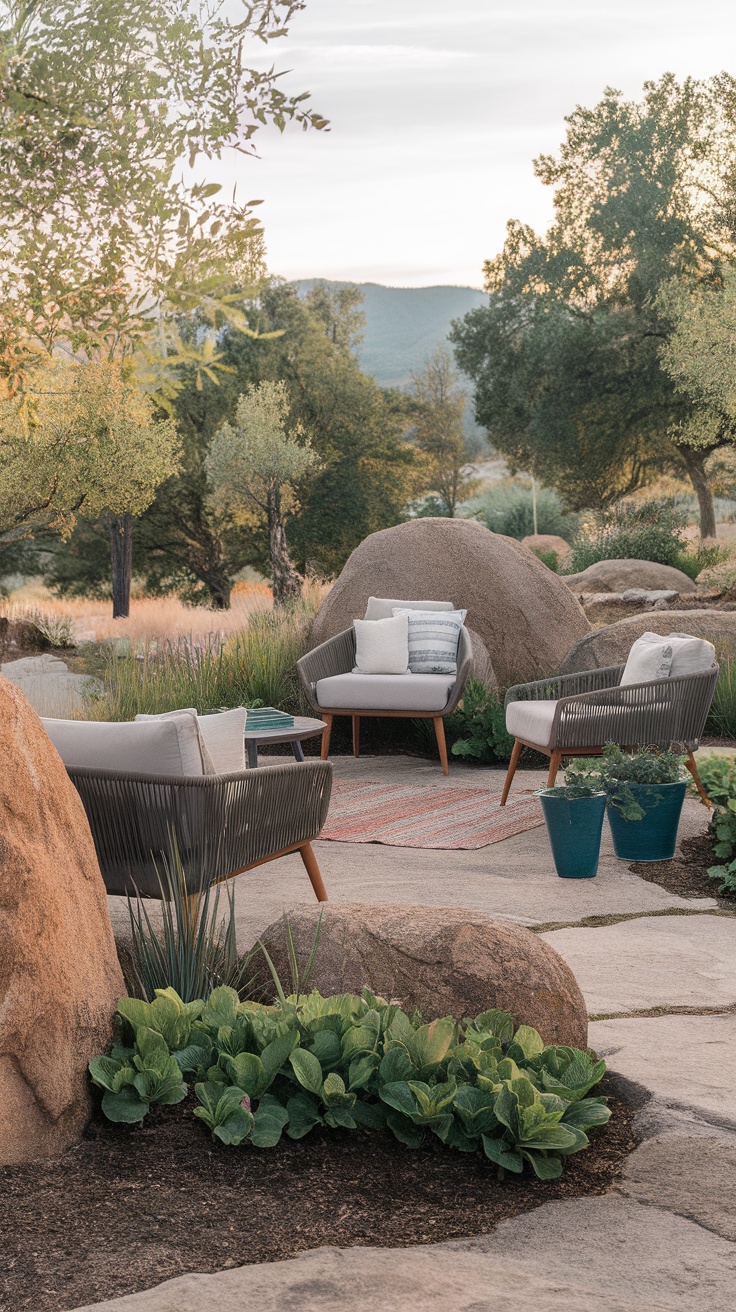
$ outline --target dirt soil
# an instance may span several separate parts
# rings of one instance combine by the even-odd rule
[[[632,1107],[611,1096],[612,1120],[606,1128],[591,1131],[591,1147],[569,1158],[560,1181],[542,1182],[532,1176],[497,1178],[496,1168],[482,1156],[449,1151],[432,1137],[420,1150],[407,1150],[386,1131],[319,1131],[298,1142],[285,1138],[276,1149],[228,1148],[216,1142],[193,1116],[189,1099],[175,1108],[156,1108],[142,1128],[114,1126],[99,1117],[92,1122],[83,1141],[59,1159],[41,1164],[0,1168],[0,1312],[59,1312],[151,1287],[186,1272],[209,1272],[253,1262],[280,1260],[321,1245],[401,1246],[435,1242],[490,1232],[499,1222],[551,1200],[605,1192],[620,1173],[624,1159],[635,1146]]]
[[[718,893],[718,881],[710,878],[707,872],[708,868],[716,863],[710,836],[706,833],[682,841],[673,860],[658,862],[641,862],[630,864],[629,869],[643,879],[657,884],[673,894],[683,897],[707,897],[716,898],[722,907],[736,912],[736,897]]]

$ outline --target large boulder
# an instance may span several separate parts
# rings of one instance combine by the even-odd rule
[[[321,915],[321,930],[315,963],[307,985],[327,994],[358,991],[367,986],[380,995],[399,1001],[411,1014],[417,1008],[427,1020],[441,1016],[472,1017],[494,1006],[510,1012],[517,1023],[534,1026],[546,1042],[587,1047],[587,1018],[585,1002],[569,966],[540,936],[517,924],[467,909],[356,903],[318,908],[300,908],[287,914],[301,966],[307,961]],[[284,982],[289,980],[289,961],[284,920],[271,924],[261,938]]]
[[[22,693],[0,676],[0,1043],[0,1164],[23,1162],[60,1153],[80,1137],[92,1108],[86,1069],[91,1056],[103,1051],[110,1039],[115,1004],[125,991],[115,949],[103,883],[83,805],[57,753]]]
[[[559,672],[564,674],[606,667],[625,663],[632,644],[646,631],[664,635],[676,632],[683,632],[707,639],[714,644],[718,653],[724,652],[736,660],[736,613],[704,609],[700,610],[679,610],[651,611],[626,618],[595,630],[574,645],[561,663]]]
[[[673,590],[680,593],[697,591],[696,584],[688,575],[674,567],[644,560],[630,559],[601,560],[578,573],[564,576],[564,581],[576,594],[587,593],[623,593],[631,589],[660,590]]]
[[[571,645],[590,630],[584,612],[563,581],[516,540],[492,532],[475,521],[443,518],[420,518],[370,535],[354,550],[315,618],[309,645],[315,646],[350,626],[355,618],[362,618],[370,595],[408,600],[424,599],[447,600],[468,611],[467,623],[485,645],[500,688],[553,672]]]

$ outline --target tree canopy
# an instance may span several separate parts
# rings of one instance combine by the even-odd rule
[[[536,175],[554,190],[555,220],[544,238],[518,222],[510,221],[503,251],[485,264],[486,287],[491,293],[491,306],[473,311],[452,330],[459,365],[475,379],[476,415],[514,468],[527,468],[560,490],[572,508],[603,507],[666,469],[687,469],[700,500],[702,533],[714,532],[712,504],[705,471],[706,456],[734,434],[725,424],[717,433],[701,399],[677,385],[669,370],[667,349],[675,324],[671,306],[660,295],[665,287],[705,288],[721,282],[735,252],[734,199],[736,195],[736,80],[725,74],[707,81],[678,81],[670,74],[646,85],[641,101],[629,101],[611,89],[594,109],[578,107],[567,120],[567,135],[557,156],[541,156],[535,163]]]

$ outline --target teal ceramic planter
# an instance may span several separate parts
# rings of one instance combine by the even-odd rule
[[[606,805],[606,795],[570,799],[559,795],[540,793],[540,799],[556,870],[559,877],[577,879],[595,877],[597,872],[603,822]]]
[[[607,809],[615,853],[619,859],[635,862],[652,862],[672,859],[675,852],[680,817],[687,785],[686,781],[667,784],[630,784],[632,794],[646,813],[641,820],[628,821],[623,818],[619,810],[609,803]]]

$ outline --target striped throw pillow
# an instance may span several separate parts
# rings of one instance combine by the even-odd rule
[[[412,674],[457,674],[457,651],[460,632],[467,610],[440,611],[418,611],[393,608],[394,615],[408,615],[408,629],[409,669]]]

